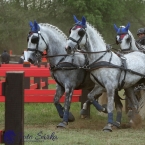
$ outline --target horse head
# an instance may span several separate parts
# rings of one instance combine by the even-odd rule
[[[66,49],[67,53],[71,53],[71,52],[76,50],[77,49],[82,46],[83,48],[86,44],[87,40],[86,28],[87,28],[85,16],[84,18],[83,16],[81,21],[79,21],[76,17],[75,15],[74,17],[75,25],[71,28],[69,37],[67,43]]]
[[[132,35],[130,31],[129,32],[130,23],[129,23],[125,26],[120,26],[119,28],[115,25],[117,24],[114,24],[114,28],[117,34],[116,39],[116,43],[119,44],[120,44],[121,50],[127,50],[131,49]]]
[[[48,49],[48,45],[47,45],[46,41],[43,36],[45,35],[42,36],[39,24],[38,24],[35,20],[33,24],[30,20],[29,24],[30,28],[30,31],[27,37],[27,42],[28,44],[27,49],[28,59],[27,57],[28,61],[29,61],[34,64],[39,64],[41,61],[42,56],[45,49],[47,50]]]

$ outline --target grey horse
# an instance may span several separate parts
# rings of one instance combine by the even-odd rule
[[[129,29],[130,25],[130,24],[129,22],[126,26],[122,26],[118,27],[116,26],[118,25],[114,24],[114,28],[117,34],[116,39],[116,43],[121,46],[120,47],[121,51],[123,54],[128,53],[135,51],[139,51],[144,52],[144,47],[143,47],[136,42],[132,34]],[[143,107],[145,103],[144,99],[143,98],[145,97],[141,95],[143,94],[142,91],[144,91],[140,88],[144,88],[144,85],[143,85],[145,81],[145,79],[143,79],[137,83],[135,88],[136,96],[137,98],[135,102],[138,102],[139,106],[138,109],[139,115],[140,113],[143,119],[145,115],[145,114],[141,113],[142,112],[143,112],[141,108],[143,108]],[[128,114],[129,116],[133,116],[132,111],[133,113],[132,108],[132,104],[130,100],[128,100],[128,107],[129,109]],[[136,91],[139,90],[141,91]],[[131,98],[126,98],[129,99]],[[138,88],[140,89],[137,89]]]
[[[28,36],[28,42],[27,59],[32,63],[36,64],[40,62],[43,55],[44,50],[48,51],[47,52],[47,56],[50,66],[51,74],[57,83],[56,92],[54,99],[54,103],[60,117],[64,119],[56,126],[59,127],[66,128],[68,124],[68,121],[74,121],[74,117],[73,116],[69,111],[72,97],[74,89],[86,89],[90,90],[94,87],[94,83],[90,78],[90,74],[82,68],[86,63],[86,59],[84,54],[77,53],[74,55],[75,54],[69,55],[67,54],[65,48],[67,40],[67,38],[61,30],[56,27],[49,24],[40,23],[39,25],[36,21],[34,21],[34,25],[31,21],[29,24],[31,29]],[[61,97],[65,92],[65,99],[64,106],[63,108],[59,101]],[[105,108],[103,107],[97,102],[97,109],[100,111],[105,111]],[[102,94],[98,94],[98,96],[100,95]]]
[[[87,54],[89,60],[89,64],[87,67],[91,72],[91,77],[92,81],[96,84],[92,91],[88,94],[88,98],[96,108],[97,105],[94,96],[99,94],[105,91],[107,91],[107,95],[108,101],[107,106],[108,116],[108,120],[107,125],[102,129],[105,131],[112,131],[113,117],[113,108],[114,96],[115,92],[118,88],[119,85],[122,84],[122,79],[124,82],[122,88],[126,90],[126,92],[133,92],[134,86],[142,77],[145,77],[145,58],[144,60],[145,55],[145,54],[144,54],[140,52],[134,52],[127,54],[126,53],[122,59],[126,59],[126,66],[122,66],[122,61],[120,57],[113,52],[109,50],[106,49],[106,46],[104,41],[99,32],[86,22],[86,20],[84,16],[81,21],[78,21],[76,17],[74,15],[75,24],[76,22],[75,28],[72,28],[71,31],[69,38],[67,42],[67,48],[71,52],[75,51],[77,45],[81,46],[82,50],[83,50],[88,53]],[[137,105],[134,104],[136,109],[137,109]],[[130,95],[132,98],[132,94],[127,94]],[[129,28],[126,28],[126,32],[127,30]],[[99,83],[99,88],[98,86]]]
[[[116,24],[114,24],[114,28],[117,33],[116,40],[116,44],[121,46],[120,47],[121,52],[118,52],[118,55],[121,55],[123,57],[124,54],[129,53],[135,51],[142,51],[143,48],[138,45],[135,40],[132,34],[129,30],[130,24],[129,22],[126,26],[123,26],[117,27]],[[133,92],[127,91],[126,89],[125,94],[128,97],[131,92],[134,97],[132,101],[131,99],[133,98],[127,97],[126,96],[127,105],[129,121],[131,124],[129,125],[135,125],[131,123],[134,123],[137,117],[138,119],[139,117],[140,116],[136,116],[136,111],[137,110],[142,117],[143,119],[145,115],[145,114],[140,112],[143,112],[143,110],[142,110],[145,103],[144,95],[143,97],[142,94],[143,94],[142,91],[141,86],[142,86],[145,80],[143,78],[142,80],[138,82],[135,86],[135,90],[136,89],[139,87],[140,90],[141,88],[141,91],[136,91],[136,96],[134,96]],[[121,107],[121,102],[119,108],[118,105],[116,106],[117,112],[116,122],[112,123],[117,126],[115,127],[120,127],[121,123],[121,117],[118,116],[120,116],[122,112]],[[85,104],[84,102],[84,106],[81,112],[84,116],[87,116],[87,112],[86,110],[87,106],[91,104],[89,100],[87,100]],[[135,104],[138,106],[135,111],[134,109],[134,105]],[[117,90],[115,93],[116,96],[114,97],[116,100],[116,97],[118,94]],[[125,31],[126,28],[128,31]],[[119,101],[118,98],[117,101]],[[117,104],[119,104],[118,102]],[[140,123],[139,121],[138,123]]]

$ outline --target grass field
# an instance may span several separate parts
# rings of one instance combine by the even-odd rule
[[[112,133],[103,132],[102,129],[106,124],[107,119],[107,115],[102,113],[97,112],[95,108],[91,105],[91,118],[89,119],[81,119],[79,113],[80,115],[80,103],[72,103],[70,112],[71,111],[75,117],[75,122],[70,122],[67,128],[68,129],[57,129],[56,125],[62,121],[59,117],[53,104],[39,103],[26,103],[24,107],[25,112],[24,115],[24,137],[25,145],[145,145],[144,137],[145,127],[145,121],[143,121],[142,125],[139,129],[129,128],[116,129],[111,132]],[[4,103],[0,103],[0,130],[4,129]],[[122,125],[123,124],[127,124],[128,120],[125,113],[123,113]],[[48,87],[51,89],[55,88],[54,84],[53,86]],[[121,97],[123,93],[124,92],[120,92]],[[115,120],[115,116],[114,114],[114,118]]]
[[[74,121],[76,122],[69,123],[68,128],[64,130],[60,129],[57,129],[56,126],[61,120],[57,114],[56,110],[53,104],[32,104],[28,103],[26,104],[25,105],[25,113],[24,117],[25,121],[24,128],[25,133],[24,137],[25,141],[25,145],[145,145],[145,141],[144,137],[145,133],[145,122],[143,121],[142,127],[138,129],[132,129],[134,128],[127,129],[123,129],[115,130],[114,129],[112,133],[103,132],[102,129],[105,125],[106,123],[107,117],[108,116],[99,114],[94,108],[92,105],[91,110],[91,118],[89,119],[81,119],[79,115],[80,109],[80,103],[72,103],[71,107],[71,111],[74,115],[76,120]],[[4,129],[4,103],[0,103],[0,129]],[[123,115],[122,124],[127,123],[127,118],[125,112]]]

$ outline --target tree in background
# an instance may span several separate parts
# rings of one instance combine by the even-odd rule
[[[115,22],[118,26],[122,25],[126,25],[129,21],[131,24],[131,30],[135,37],[137,29],[141,27],[145,27],[145,16],[144,18],[145,12],[145,4],[144,0],[85,0],[76,0],[78,1],[70,0],[0,0],[0,49],[2,53],[3,48],[8,50],[12,49],[14,54],[20,54],[27,46],[26,38],[29,31],[29,26],[27,22],[36,20],[41,23],[49,23],[58,27],[65,33],[68,35],[69,28],[74,24],[73,19],[73,15],[77,15],[76,16],[81,19],[84,15],[88,22],[94,26],[102,35],[106,43],[115,43],[115,34],[116,36],[113,26]]]

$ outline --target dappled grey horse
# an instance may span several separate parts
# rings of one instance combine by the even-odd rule
[[[43,23],[39,24],[35,21],[34,20],[34,25],[31,21],[30,24],[29,22],[31,30],[28,36],[28,60],[32,63],[36,64],[40,62],[43,55],[44,50],[48,51],[47,52],[47,56],[50,66],[51,74],[57,83],[56,92],[54,99],[54,103],[60,117],[63,118],[62,122],[57,125],[57,127],[66,127],[68,123],[68,121],[74,121],[74,119],[73,115],[69,112],[70,106],[71,101],[74,89],[91,89],[94,87],[94,83],[90,78],[89,72],[86,72],[82,67],[87,64],[86,63],[86,59],[84,54],[77,53],[70,55],[67,54],[65,50],[67,39],[63,32],[56,27],[49,24],[45,24]],[[64,109],[61,105],[59,101],[62,96],[65,92],[65,98]],[[97,103],[97,109],[100,111],[104,111],[106,110],[102,106]]]
[[[142,50],[142,46],[140,49],[139,46],[136,42],[131,32],[129,30],[130,24],[129,22],[126,26],[122,26],[118,27],[114,24],[114,28],[117,33],[116,40],[116,44],[119,44],[120,46],[121,54],[119,51],[118,56],[119,54],[122,58],[125,53],[129,53],[134,51],[138,51]],[[132,123],[136,118],[135,113],[136,115],[136,111],[138,107],[136,107],[136,110],[133,110],[134,106],[135,103],[135,106],[139,106],[139,108],[142,108],[142,106],[140,106],[145,104],[144,99],[140,100],[143,102],[139,102],[141,97],[140,92],[139,95],[138,94],[137,99],[135,95],[134,94],[134,90],[133,93],[131,89],[131,91],[127,90],[125,92],[126,96],[131,96],[128,94],[132,94],[133,97],[132,98],[128,97],[126,97],[128,103],[127,104],[128,112],[128,116],[130,120],[128,120]],[[118,126],[121,122],[121,118],[119,117],[121,113],[120,107],[117,107],[117,118],[115,123],[114,121],[114,126],[115,124],[118,128],[120,126]],[[135,87],[137,88],[138,86],[138,84],[140,88],[140,84],[137,83]],[[83,112],[85,112],[83,108],[82,110],[82,114],[86,114]],[[85,104],[84,102],[84,106],[86,106],[87,101],[88,102],[87,100]],[[116,93],[115,92],[116,96],[118,95],[117,91]],[[142,83],[145,80],[141,80]],[[141,109],[137,111],[139,111],[140,114]],[[115,98],[116,100],[116,97]]]
[[[114,24],[114,28],[117,34],[116,39],[116,43],[120,45],[121,52],[123,53],[122,55],[126,53],[129,53],[135,51],[139,51],[144,52],[144,47],[143,47],[136,42],[131,32],[129,30],[130,24],[129,22],[126,26],[122,26],[118,27],[116,26],[118,25]],[[144,85],[143,85],[145,81],[145,79],[140,80],[138,83],[137,82],[135,89],[135,93],[136,91],[138,95],[135,95],[137,96],[133,99],[137,99],[133,101],[137,102],[135,103],[139,102],[138,105],[139,105],[138,109],[139,115],[140,113],[141,112],[142,112],[143,105],[145,104],[145,99],[141,98],[143,97],[145,97],[141,95],[142,89],[141,90],[142,86],[144,89]],[[129,110],[128,115],[132,116],[129,114],[133,113],[132,108],[133,108],[132,104],[130,100],[128,100],[128,106]],[[131,99],[129,98],[127,97],[127,99]],[[141,115],[144,116],[144,114]],[[127,91],[126,93],[128,93]]]
[[[85,18],[83,17],[81,21],[78,21],[76,17],[74,15],[74,19],[77,27],[78,28],[74,29],[72,27],[68,42],[67,43],[67,48],[71,52],[75,51],[77,47],[76,46],[78,45],[82,47],[80,48],[86,52],[89,60],[89,65],[85,68],[89,71],[91,71],[91,77],[92,81],[96,84],[92,91],[88,94],[88,98],[96,108],[97,104],[95,99],[94,96],[99,94],[105,91],[107,91],[107,95],[108,101],[107,106],[108,116],[108,120],[107,125],[102,129],[105,131],[112,131],[113,117],[113,110],[114,96],[115,92],[121,84],[121,87],[127,91],[133,90],[133,86],[143,77],[145,77],[145,54],[144,54],[140,52],[134,52],[127,54],[124,55],[124,59],[126,59],[126,66],[123,66],[121,58],[113,52],[109,50],[106,49],[106,46],[104,41],[98,31],[91,26],[87,23]],[[137,108],[136,104],[135,107]],[[98,86],[99,83],[99,88]]]

